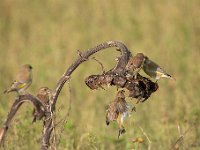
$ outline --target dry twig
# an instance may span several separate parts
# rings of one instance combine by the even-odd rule
[[[3,140],[8,129],[11,121],[15,115],[17,111],[23,102],[27,101],[31,101],[36,109],[36,111],[44,117],[43,124],[43,129],[41,146],[41,150],[47,150],[50,145],[50,138],[52,133],[55,129],[55,125],[52,117],[55,111],[56,104],[60,93],[62,89],[65,84],[70,78],[73,72],[79,65],[88,60],[90,56],[102,50],[112,47],[118,48],[122,54],[118,57],[118,61],[115,67],[111,69],[103,75],[97,76],[102,83],[109,83],[109,84],[126,88],[130,91],[130,96],[138,99],[145,100],[154,92],[156,91],[158,87],[156,83],[154,83],[147,79],[141,76],[138,76],[141,78],[136,81],[133,79],[132,81],[128,81],[125,76],[126,72],[125,68],[128,61],[131,56],[131,52],[128,49],[123,43],[116,41],[109,41],[98,45],[93,48],[87,50],[82,52],[78,51],[79,57],[75,61],[66,71],[58,81],[52,96],[50,99],[50,106],[43,106],[39,100],[35,96],[28,94],[22,95],[17,98],[13,104],[2,129],[0,132],[0,144],[2,144]],[[97,85],[93,82],[93,87],[101,87],[101,84]],[[95,74],[91,81],[96,81]],[[69,106],[69,110],[72,108]],[[109,78],[104,78],[107,76]],[[69,113],[66,115],[69,116]],[[71,99],[70,102],[71,104]]]
[[[179,145],[183,142],[185,135],[195,126],[193,126],[189,127],[184,133],[182,133],[179,137],[171,147],[170,150],[174,150],[179,148]]]
[[[148,136],[147,136],[146,132],[144,132],[143,128],[139,126],[138,126],[143,134],[147,139],[149,144],[148,146],[148,150],[152,149],[151,148],[151,143],[152,143]]]

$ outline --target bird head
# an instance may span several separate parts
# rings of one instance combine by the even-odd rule
[[[32,70],[34,68],[29,64],[24,64],[26,65],[22,65],[22,67],[23,69],[27,69]]]
[[[139,66],[143,65],[143,63],[145,59],[145,57],[143,53],[137,53],[136,55],[130,58],[127,65],[126,64],[126,69],[129,70],[131,69],[141,67]]]
[[[47,87],[41,87],[38,92],[37,97],[41,100],[47,100],[48,101],[51,96],[52,91],[50,91],[52,90]]]
[[[42,87],[40,88],[38,93],[44,95],[48,94],[52,91],[47,87]]]

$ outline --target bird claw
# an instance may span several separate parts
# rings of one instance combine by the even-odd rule
[[[131,112],[135,111],[136,113],[136,107],[134,105],[131,110]]]
[[[123,128],[121,129],[119,129],[118,136],[118,140],[120,136],[120,135],[125,133],[127,131]]]
[[[139,98],[136,102],[136,104],[140,103],[140,99]]]

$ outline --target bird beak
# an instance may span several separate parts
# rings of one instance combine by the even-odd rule
[[[170,75],[168,73],[165,77],[173,80],[175,81],[177,80]]]

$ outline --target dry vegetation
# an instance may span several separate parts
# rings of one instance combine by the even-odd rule
[[[2,94],[0,94],[0,124],[3,124],[4,120],[11,105],[16,95],[14,94],[4,95],[3,90],[8,87],[13,78],[13,75],[21,64],[29,63],[34,67],[33,74],[34,74],[33,85],[28,90],[35,95],[40,86],[47,86],[53,89],[57,81],[67,68],[77,57],[77,50],[84,50],[92,47],[102,42],[112,40],[118,40],[124,42],[133,53],[142,52],[152,58],[176,78],[176,82],[163,79],[159,81],[160,89],[154,94],[144,103],[137,105],[137,112],[127,119],[125,123],[127,131],[118,141],[117,136],[117,125],[113,123],[108,127],[105,123],[105,113],[106,105],[115,97],[116,89],[112,87],[106,90],[91,91],[84,83],[84,78],[91,74],[97,74],[101,72],[101,67],[93,60],[87,62],[75,71],[70,81],[72,106],[68,123],[64,126],[58,149],[148,149],[149,143],[146,134],[151,142],[151,149],[168,149],[175,144],[179,137],[184,133],[184,137],[179,140],[177,144],[182,149],[199,149],[200,145],[200,107],[200,90],[199,86],[200,76],[199,64],[198,63],[200,56],[200,21],[199,17],[200,11],[200,2],[197,0],[171,0],[167,1],[151,0],[144,1],[130,0],[123,3],[119,0],[108,1],[104,0],[100,1],[88,0],[66,1],[62,0],[54,1],[42,1],[38,0],[30,1],[21,0],[17,1],[11,0],[2,0],[0,4],[0,82],[1,80],[0,90]],[[32,110],[30,104],[25,104],[19,112],[8,132],[5,143],[5,148],[8,149],[24,150],[29,148],[38,149],[40,145],[37,144],[41,135],[41,121],[31,125],[32,118],[31,117]],[[66,84],[57,104],[57,108],[56,113],[58,121],[67,114],[69,99],[69,86]],[[102,61],[106,69],[112,68],[115,63],[115,58],[118,53],[111,50],[106,53],[102,52],[94,56]],[[142,143],[133,143],[130,139],[141,137],[146,140]],[[58,140],[62,127],[62,123],[57,126]]]

